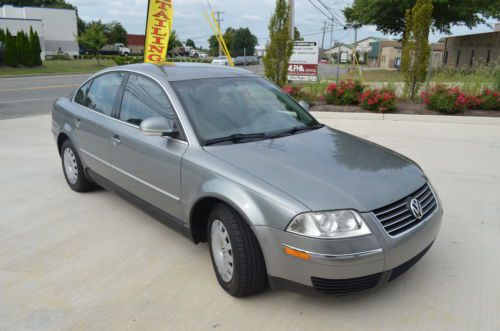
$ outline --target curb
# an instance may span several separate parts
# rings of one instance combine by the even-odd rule
[[[432,123],[455,124],[472,124],[477,125],[500,126],[500,117],[485,117],[463,116],[426,115],[389,114],[356,113],[338,112],[313,112],[310,113],[316,117],[322,119],[339,119],[362,120],[400,121],[411,122],[425,122]]]

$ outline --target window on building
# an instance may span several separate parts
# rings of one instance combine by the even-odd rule
[[[459,50],[458,49],[456,60],[456,66],[457,68],[459,64],[461,51]]]
[[[491,50],[488,50],[487,54],[486,63],[487,64],[489,64],[491,56]]]
[[[474,63],[474,60],[475,50],[471,50],[470,61],[469,65],[470,64],[471,67]]]

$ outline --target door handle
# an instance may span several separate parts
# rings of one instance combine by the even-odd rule
[[[121,142],[120,137],[118,135],[114,135],[111,139],[113,144],[116,146],[118,146]]]
[[[75,120],[75,124],[76,128],[80,128],[81,124],[82,124],[81,119],[79,119],[79,118]]]

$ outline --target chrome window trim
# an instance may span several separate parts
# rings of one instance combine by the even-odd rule
[[[123,69],[113,69],[107,70],[96,75],[91,76],[80,85],[75,91],[80,90],[85,84],[91,80],[99,77],[106,74],[117,72],[124,72],[133,73],[137,74],[142,75],[151,79],[159,85],[166,95],[170,102],[177,119],[179,120],[181,127],[180,129],[184,131],[185,126],[177,111],[171,97],[169,93],[166,89],[161,82],[152,76],[135,70]],[[139,128],[140,127],[125,122],[108,115],[100,113],[93,109],[87,107],[78,103],[74,100],[77,93],[73,93],[72,98],[70,99],[72,103],[80,106],[84,108],[92,111],[98,114],[122,123],[129,125],[133,127]],[[164,137],[170,140],[184,143],[191,146],[188,135],[184,135],[186,136],[186,141],[173,138],[169,137]]]
[[[180,201],[180,198],[149,183],[123,170],[105,161],[89,152],[84,149],[80,149],[83,153],[106,165],[111,168],[137,181],[152,189],[153,189],[166,196],[176,201]]]
[[[302,249],[297,248],[284,243],[282,243],[283,246],[288,248],[302,252],[318,258],[342,260],[343,259],[351,259],[368,256],[378,254],[383,252],[382,248],[373,249],[371,250],[353,253],[343,254],[330,254],[318,253],[309,251]]]

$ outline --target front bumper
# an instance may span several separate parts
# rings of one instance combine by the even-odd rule
[[[362,216],[372,231],[371,235],[354,238],[330,240],[308,238],[265,226],[254,226],[253,229],[260,243],[265,259],[271,287],[275,289],[285,289],[303,292],[321,292],[341,295],[346,294],[345,285],[354,292],[367,288],[376,287],[393,279],[414,265],[428,250],[437,236],[441,225],[443,211],[440,203],[438,209],[429,217],[408,232],[396,237],[389,236],[380,223],[372,213],[363,213]],[[304,260],[285,254],[284,247],[290,247],[310,254],[310,260]]]

